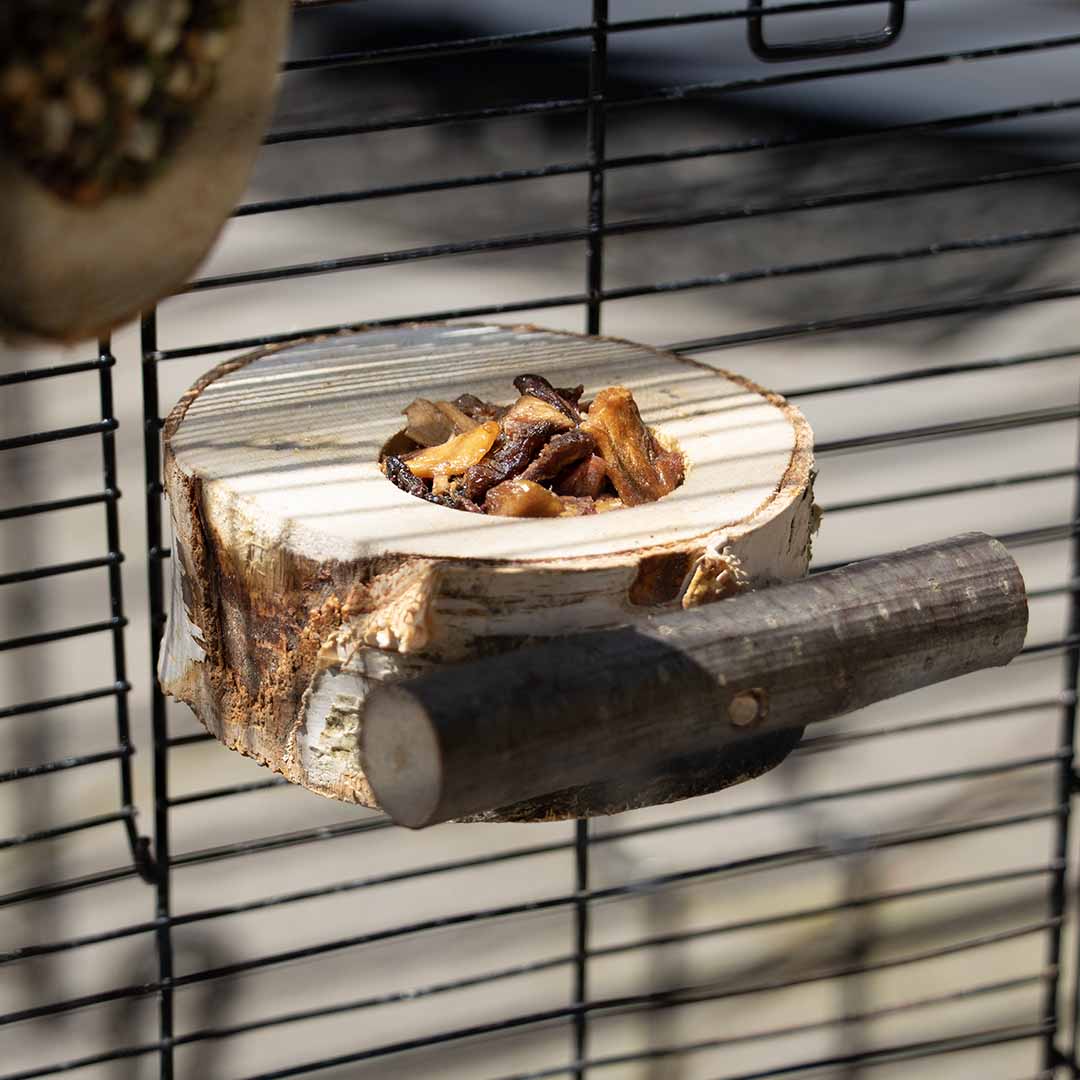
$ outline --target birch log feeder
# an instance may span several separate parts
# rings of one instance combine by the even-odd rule
[[[34,336],[69,341],[100,335],[177,289],[206,255],[245,187],[269,117],[290,9],[289,0],[128,0],[121,4],[90,0],[7,0],[0,8],[0,249],[5,252],[7,272],[0,278],[0,333],[8,337]]]
[[[614,630],[649,612],[688,609],[752,588],[800,578],[807,572],[814,514],[812,433],[796,408],[738,376],[637,344],[522,327],[429,324],[327,337],[269,349],[226,362],[201,379],[174,408],[164,427],[164,478],[173,524],[173,598],[158,670],[164,691],[189,705],[217,739],[309,789],[337,800],[378,805],[361,765],[359,740],[366,700],[374,687],[573,632]],[[513,379],[525,372],[541,373],[557,386],[584,384],[586,399],[607,386],[627,387],[659,439],[678,446],[687,464],[683,483],[658,501],[587,516],[519,519],[464,512],[414,497],[388,481],[378,459],[406,425],[401,413],[415,398],[451,401],[465,391],[497,403],[514,400]],[[758,775],[782,761],[800,738],[797,728],[768,733],[730,752],[697,754],[672,770],[571,783],[470,814],[476,820],[543,820],[606,813],[703,794]]]

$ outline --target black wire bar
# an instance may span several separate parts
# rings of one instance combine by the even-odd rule
[[[158,556],[163,546],[160,430],[161,426],[157,363],[157,318],[155,310],[143,316],[140,327],[144,450],[144,475],[146,486],[147,569],[150,616],[150,654],[151,719],[154,747],[152,764],[154,808],[153,855],[155,897],[155,936],[158,976],[157,994],[158,1000],[159,1066],[160,1080],[174,1080],[174,1058],[170,1040],[173,1036],[173,952],[170,921],[171,909],[169,782],[166,703],[157,679],[156,667],[166,619],[162,562]]]
[[[75,693],[54,696],[0,708],[0,719],[30,714],[127,693],[130,689],[130,683],[124,681],[113,685]]]
[[[1072,521],[1014,532],[998,534],[996,538],[1007,547],[1016,548],[1059,542],[1073,538],[1080,529],[1080,519]],[[812,565],[811,574],[820,574],[849,564],[855,560],[851,558],[830,563]],[[1045,644],[1041,645],[1029,644],[1024,647],[1021,654],[1057,646]],[[868,558],[879,553],[873,552],[859,557]],[[1059,645],[1069,641],[1068,637],[1060,640]]]
[[[1074,34],[960,51],[927,54],[902,59],[814,68],[762,77],[668,85],[637,96],[605,97],[603,104],[606,111],[717,98],[725,95],[885,72],[940,67],[953,64],[991,60],[1079,46],[1080,35]],[[590,97],[568,97],[452,111],[401,115],[364,123],[309,126],[271,132],[264,140],[265,146],[448,124],[455,124],[522,116],[546,116],[584,113],[590,105]]]
[[[68,823],[14,836],[0,838],[0,849],[4,849],[51,840],[77,832],[119,822],[131,822],[136,812],[131,808],[124,808],[117,811],[97,815]]]
[[[344,838],[392,826],[388,819],[374,815],[367,820],[322,827],[201,850],[174,857],[173,865],[191,865],[327,840]],[[830,735],[807,738],[804,742],[805,752],[812,752],[814,744],[819,742],[842,743],[867,738],[886,737],[938,727],[997,719],[1059,707],[1072,699],[1067,693],[1050,698],[1022,701],[1010,706],[942,716],[907,724],[841,735]],[[757,813],[781,812],[806,803],[804,798],[796,802],[791,800],[686,817],[647,825],[617,829],[591,835],[589,844],[603,844],[648,833],[679,829]],[[131,868],[118,868],[111,871],[49,884],[0,896],[0,908],[115,882],[131,875]],[[525,850],[525,854],[569,849],[570,841]],[[266,906],[267,901],[256,901],[249,909]],[[856,789],[855,794],[872,794],[862,789]],[[248,906],[239,906],[236,911],[249,910]],[[330,886],[328,892],[338,887]]]
[[[194,279],[174,295],[228,287],[294,279],[348,270],[364,269],[456,256],[512,251],[585,241],[594,235],[625,236],[811,210],[833,208],[944,191],[964,190],[976,183],[987,184],[1018,179],[1012,172],[977,180],[951,180],[922,185],[808,197],[784,204],[739,207],[636,219],[602,225],[515,234],[328,259]],[[891,250],[795,264],[766,267],[597,291],[603,300],[618,300],[647,295],[750,283],[758,280],[867,267],[978,250],[989,250],[1064,239],[1080,234],[1078,222],[1056,227],[1002,235],[990,234],[961,240],[937,242],[904,250]],[[1080,163],[1044,167],[1057,172],[1077,172]]]
[[[569,1019],[579,1011],[615,1016],[647,1009],[668,1008],[726,1000],[875,971],[891,970],[975,951],[1044,932],[1054,926],[1053,919],[1040,921],[864,965],[834,964],[810,972],[784,976],[736,987],[724,983],[700,984],[583,1002],[377,1047],[344,1056],[296,1066],[282,1075],[301,1075],[331,1066],[383,1058],[407,1051]],[[332,1006],[270,1020],[182,1035],[169,1040],[170,1047],[211,1038],[227,1037],[285,1022],[308,1020],[342,1011]],[[0,1080],[21,1080],[115,1059],[110,1055],[95,1055],[89,1058],[2,1076]],[[141,1055],[161,1050],[161,1041],[109,1051],[118,1058]],[[119,991],[110,991],[85,1000],[86,1005],[118,1000]],[[351,1007],[356,1008],[388,1003],[377,997]],[[155,990],[153,983],[130,989],[144,995]],[[19,1019],[33,1019],[35,1015],[46,1015],[38,1010],[24,1010]],[[400,1000],[402,995],[389,995],[390,1000]],[[626,951],[615,945],[609,952]],[[187,978],[180,978],[175,985],[183,985]]]
[[[121,629],[127,625],[127,620],[122,616],[114,616],[110,619],[61,629],[21,636],[0,641],[0,652],[45,644],[61,640]]]
[[[759,929],[831,915],[866,907],[1033,879],[1056,872],[1058,864],[1028,867],[850,899],[838,903],[787,912],[783,914],[709,926],[692,930],[640,938],[617,944],[587,950],[589,959],[598,959],[650,948],[666,947],[742,931]],[[226,1037],[268,1027],[435,995],[577,963],[576,952],[422,987],[370,996],[314,1009],[299,1010],[228,1026],[193,1031],[177,1037],[176,1044]],[[112,941],[154,929],[156,921],[134,927],[125,927],[64,942],[23,948],[0,955],[1,964]]]
[[[1033,364],[1063,360],[1074,360],[1080,357],[1080,344],[1063,348],[974,361],[918,367],[888,374],[785,390],[783,395],[790,398],[801,398],[825,394],[867,389],[933,378],[973,374]]]
[[[1051,973],[1043,973],[982,984],[949,993],[943,993],[876,1009],[860,1011],[851,1015],[806,1023],[796,1024],[738,1035],[704,1040],[588,1059],[569,1066],[558,1066],[502,1077],[498,1080],[547,1080],[551,1077],[567,1075],[576,1067],[595,1069],[647,1061],[659,1061],[726,1047],[827,1030],[847,1025],[866,1023],[927,1008],[960,1002],[998,993],[1005,993],[1045,984]]]
[[[804,737],[794,752],[801,754],[815,753],[829,750],[852,743],[866,740],[938,729],[954,725],[1009,718],[1032,713],[1043,713],[1062,708],[1066,701],[1074,701],[1076,696],[1068,692],[1038,701],[1028,701],[1009,706],[931,718],[925,720],[847,732]]]
[[[87,436],[115,430],[118,425],[114,418],[82,425],[76,425],[48,431],[7,438],[0,440],[0,451],[19,449],[42,444]]]
[[[1075,299],[1080,296],[1080,286],[1054,286],[993,294],[957,301],[906,306],[778,325],[761,329],[677,342],[664,347],[677,353],[720,350],[792,339],[810,335],[839,333],[982,312],[1004,311],[1022,306]]]
[[[113,390],[113,370],[117,364],[108,340],[101,340],[93,359],[0,375],[0,387],[10,387],[44,379],[98,372],[99,422],[3,440],[0,448],[15,449],[96,433],[101,435],[102,491],[85,496],[5,509],[0,518],[8,519],[75,506],[99,504],[104,508],[106,552],[103,556],[33,568],[0,575],[0,585],[23,583],[60,575],[100,569],[107,571],[110,617],[106,621],[14,638],[0,643],[0,650],[28,647],[100,632],[110,633],[113,674],[112,686],[7,706],[0,710],[0,718],[25,715],[92,700],[113,699],[117,746],[96,752],[17,768],[0,773],[0,782],[18,781],[66,770],[115,761],[118,769],[120,806],[117,810],[15,836],[0,838],[0,849],[47,841],[117,822],[123,825],[135,872],[145,874],[146,841],[137,833],[130,758],[135,753],[130,734],[124,631],[127,621],[124,611],[120,565],[124,558],[120,543],[115,432],[117,428]]]
[[[120,495],[119,490],[113,489],[81,496],[53,500],[0,509],[0,520],[4,520],[74,508],[106,502],[115,501]]]
[[[812,120],[798,133],[741,139],[734,142],[713,143],[667,151],[606,157],[604,171],[796,147],[816,148],[839,143],[859,143],[886,136],[928,134],[951,130],[963,130],[984,125],[1055,114],[1080,108],[1080,99],[1066,98],[980,112],[958,114],[927,120],[848,130],[817,130]],[[581,160],[522,169],[502,169],[491,172],[417,182],[260,201],[239,206],[233,214],[237,217],[407,195],[412,195],[589,172],[589,161]]]
[[[1080,419],[1080,405],[1064,405],[966,420],[946,422],[895,431],[879,432],[842,439],[827,440],[816,443],[814,452],[821,455],[842,453],[902,444],[1022,428],[1030,426]]]
[[[1009,475],[969,483],[930,487],[902,493],[828,504],[825,508],[826,513],[833,514],[856,510],[864,510],[932,498],[993,490],[998,490],[1025,485],[1080,477],[1080,470],[1070,468]],[[1037,592],[1028,590],[1028,598],[1033,598]]]
[[[945,303],[908,306],[858,314],[772,326],[757,330],[670,343],[661,347],[674,352],[703,352],[790,339],[816,334],[839,333],[890,325],[1080,298],[1080,286],[1055,286],[1002,293]],[[465,320],[500,315],[582,305],[589,300],[585,292],[522,301],[421,312],[381,319],[368,319],[243,338],[209,344],[179,348],[156,354],[156,359],[177,359],[286,343],[303,338],[399,325],[412,322]],[[668,291],[658,286],[643,289],[638,295]],[[609,301],[615,298],[604,291],[600,299]]]
[[[24,779],[58,772],[131,756],[133,749],[128,745],[84,755],[74,756],[0,772],[0,783]]]
[[[166,741],[167,745],[170,749],[184,746],[213,741],[214,737],[210,732],[203,731],[183,735],[175,736],[170,736]]]
[[[174,989],[258,970],[417,933],[491,921],[517,915],[538,913],[572,906],[583,897],[575,893],[432,918],[404,926],[347,937],[222,965],[160,980],[108,990],[0,1015],[0,1026],[84,1008],[88,1006],[170,990]],[[804,864],[834,857],[836,852],[827,844],[816,844],[674,872],[625,884],[589,890],[585,895],[590,903],[643,895],[661,889],[722,877],[729,878],[774,868]],[[886,850],[990,830],[1054,819],[1064,813],[1061,807],[951,826],[901,830],[876,837],[871,847]],[[1008,931],[1011,936],[1036,932],[1028,927],[1019,932]],[[154,923],[158,933],[169,927]],[[1043,922],[1037,926],[1045,930],[1050,923]],[[169,922],[181,922],[182,916]]]
[[[1064,656],[1063,671],[1064,699],[1060,710],[1059,743],[1064,752],[1057,771],[1055,796],[1062,800],[1068,811],[1055,821],[1054,858],[1069,857],[1072,797],[1077,791],[1075,756],[1080,659],[1080,602],[1070,593],[1066,639],[1069,643]],[[1046,951],[1057,972],[1045,987],[1042,1014],[1049,1028],[1043,1040],[1042,1067],[1050,1070],[1062,1063],[1058,1044],[1063,1015],[1071,1015],[1072,1072],[1076,1076],[1078,1036],[1075,1025],[1080,1013],[1075,997],[1080,991],[1080,974],[1073,973],[1071,1014],[1066,1003],[1060,1000],[1062,993],[1060,978],[1063,924],[1067,900],[1067,867],[1060,867],[1050,878],[1047,895],[1047,909],[1051,916],[1062,920],[1051,933]],[[1073,533],[1070,554],[1070,577],[1080,577],[1080,532]],[[1080,477],[1073,485],[1073,515],[1080,518]],[[1078,442],[1077,464],[1080,471],[1080,442]]]
[[[133,866],[125,866],[80,876],[62,881],[42,884],[0,895],[0,908],[4,908],[70,894],[84,889],[115,884],[134,876],[137,872]]]
[[[48,577],[65,575],[110,566],[124,561],[120,552],[111,552],[104,556],[58,564],[54,564],[0,575],[0,586],[37,580]]]
[[[851,797],[884,794],[917,786],[977,779],[990,775],[1048,764],[1057,761],[1063,749],[1055,753],[965,769],[825,792],[748,807],[741,807],[705,816],[701,820],[715,821]],[[348,822],[316,829],[185,853],[172,858],[172,865],[176,867],[202,864],[227,858],[283,848],[318,840],[329,839],[391,827],[392,823],[383,816],[361,822]],[[522,857],[556,851],[570,846],[567,840],[470,859],[468,865],[482,865],[486,862],[500,862],[520,851]],[[628,834],[613,830],[593,837],[592,842],[600,842]],[[979,714],[967,714],[959,720],[979,719]],[[999,710],[988,710],[982,717],[995,716]],[[309,899],[312,893],[305,891],[298,896]],[[665,823],[657,828],[669,828]]]
[[[635,1012],[645,1009],[661,1009],[728,999],[750,993],[773,991],[823,980],[840,978],[863,971],[879,971],[931,960],[998,944],[1048,929],[1049,921],[1039,923],[904,957],[863,966],[837,966],[816,974],[766,981],[748,990],[743,988],[715,990],[698,986],[589,1001],[582,1008],[589,1014],[601,1012],[608,1016]],[[347,1064],[380,1059],[397,1054],[557,1021],[573,1014],[573,1007],[548,1010],[454,1030],[304,1063],[282,1069],[250,1076],[243,1080],[281,1080]],[[1012,1033],[1007,1036],[980,1033],[980,1037],[993,1038],[998,1042],[1021,1038],[1032,1038],[1045,1032],[1045,1025],[1033,1026],[1015,1026],[999,1030]],[[948,1052],[942,1047],[951,1046],[958,1050],[972,1048],[972,1038],[912,1044],[921,1048],[933,1045],[939,1048],[933,1052]],[[754,1078],[782,1074],[784,1069],[818,1068],[833,1063],[835,1059],[821,1059],[806,1065],[754,1073]],[[855,1061],[864,1055],[850,1055]]]
[[[45,367],[28,369],[0,374],[0,388],[38,380],[94,371],[103,366],[111,367],[115,365],[115,359],[107,353],[95,359]]]
[[[595,32],[592,23],[432,42],[405,46],[385,47],[285,61],[281,68],[285,73],[439,58],[586,38]],[[743,7],[718,11],[608,22],[604,29],[605,33],[638,32],[661,28],[682,27],[709,23],[753,19],[758,13],[753,8]],[[768,17],[881,4],[882,0],[803,0],[769,7]]]
[[[167,805],[172,808],[234,795],[251,793],[289,785],[289,781],[280,776],[273,776],[262,780],[234,784],[213,789],[208,789],[187,794],[168,798]]]

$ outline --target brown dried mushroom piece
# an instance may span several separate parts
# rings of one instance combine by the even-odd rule
[[[643,422],[631,392],[626,387],[615,386],[599,391],[582,426],[596,441],[606,465],[609,476],[622,502],[629,507],[657,500],[672,491],[684,477],[681,457],[660,447]]]

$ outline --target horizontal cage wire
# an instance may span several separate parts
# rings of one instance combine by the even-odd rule
[[[111,340],[67,349],[12,348],[0,379],[0,721],[10,733],[0,775],[6,825],[0,836],[0,1080],[67,1074],[96,1078],[444,1077],[448,1080],[753,1080],[792,1076],[1078,1078],[1073,765],[1080,647],[1080,343],[1080,143],[1074,132],[1080,13],[1052,0],[1012,6],[1003,0],[806,0],[718,5],[564,0],[538,8],[496,0],[453,4],[296,0],[275,113],[245,197],[198,275]],[[809,728],[793,755],[765,777],[709,796],[587,821],[399,830],[382,813],[321,799],[223,748],[155,683],[172,552],[161,472],[163,415],[205,370],[244,351],[319,335],[428,320],[527,323],[654,344],[778,390],[802,409],[815,430],[822,523],[811,572],[968,530],[995,534],[1016,557],[1029,588],[1030,634],[1018,660]]]

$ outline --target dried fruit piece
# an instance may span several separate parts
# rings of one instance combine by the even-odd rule
[[[580,409],[580,400],[584,392],[584,385],[580,383],[577,387],[571,388],[555,387],[555,392],[562,398],[571,404]]]
[[[570,469],[555,481],[554,488],[558,494],[573,497],[586,497],[595,499],[600,493],[607,475],[607,467],[602,458],[592,453],[589,458]]]
[[[644,424],[630,391],[626,387],[614,386],[600,391],[593,402],[583,428],[595,438],[607,467],[609,476],[623,503],[630,507],[656,500],[669,493],[677,485],[670,464],[665,461],[663,474],[656,468],[657,444]]]
[[[408,494],[421,498],[427,498],[429,493],[427,486],[420,478],[413,474],[406,464],[398,457],[391,455],[385,458],[382,464],[385,475],[396,486]]]
[[[436,407],[435,403],[425,399],[416,399],[403,411],[408,423],[403,433],[424,447],[431,447],[444,443],[454,435],[454,429],[452,423],[448,417]]]
[[[479,500],[492,487],[523,472],[527,466],[556,430],[551,423],[515,424],[512,430],[503,433],[489,455],[466,472],[464,478],[464,492],[470,499]]]
[[[567,517],[592,515],[597,512],[595,501],[589,497],[580,497],[560,495],[558,497],[563,506],[563,510],[560,516]]]
[[[564,507],[561,499],[537,483],[519,478],[505,480],[488,491],[484,504],[484,510],[488,513],[500,516],[517,517],[554,517],[562,515]]]
[[[455,433],[461,434],[471,430],[478,426],[478,421],[473,419],[452,403],[444,401],[436,401],[435,406],[450,422]]]
[[[625,504],[618,496],[601,496],[595,500],[596,513],[604,513],[623,508]]]
[[[471,418],[480,422],[491,419],[499,420],[509,411],[507,406],[502,406],[483,401],[474,395],[470,394],[461,394],[454,400],[453,404]]]
[[[408,458],[408,468],[414,475],[424,479],[432,479],[438,475],[451,476],[462,474],[482,459],[495,442],[499,435],[499,425],[492,420],[466,433],[456,436],[441,444],[420,451]]]
[[[559,409],[547,402],[530,394],[520,396],[501,420],[503,430],[512,432],[516,425],[546,423],[554,430],[567,430],[575,426],[576,422]]]
[[[654,439],[654,444],[657,450],[653,463],[658,475],[669,491],[681,484],[685,475],[685,465],[682,456],[676,451],[663,449]]]
[[[585,457],[591,455],[596,445],[593,437],[580,429],[573,429],[554,436],[540,451],[536,458],[530,463],[522,474],[522,479],[538,482],[550,480]]]
[[[445,492],[440,494],[429,490],[426,482],[412,473],[407,464],[398,457],[391,455],[385,458],[382,464],[385,475],[399,488],[409,494],[427,501],[453,509],[477,513],[483,512],[479,506],[463,494],[459,485],[451,484]]]
[[[456,434],[462,434],[472,430],[478,426],[478,422],[451,403],[444,401],[432,401],[420,398],[413,401],[403,412],[407,419],[407,425],[404,434],[424,447],[436,446],[447,441]]]
[[[543,401],[564,414],[575,424],[580,423],[581,416],[576,406],[576,400],[568,400],[543,377],[535,374],[524,374],[514,379],[514,386],[523,395],[530,395]],[[578,399],[585,388],[576,388],[576,396]],[[575,390],[568,393],[574,394]]]

